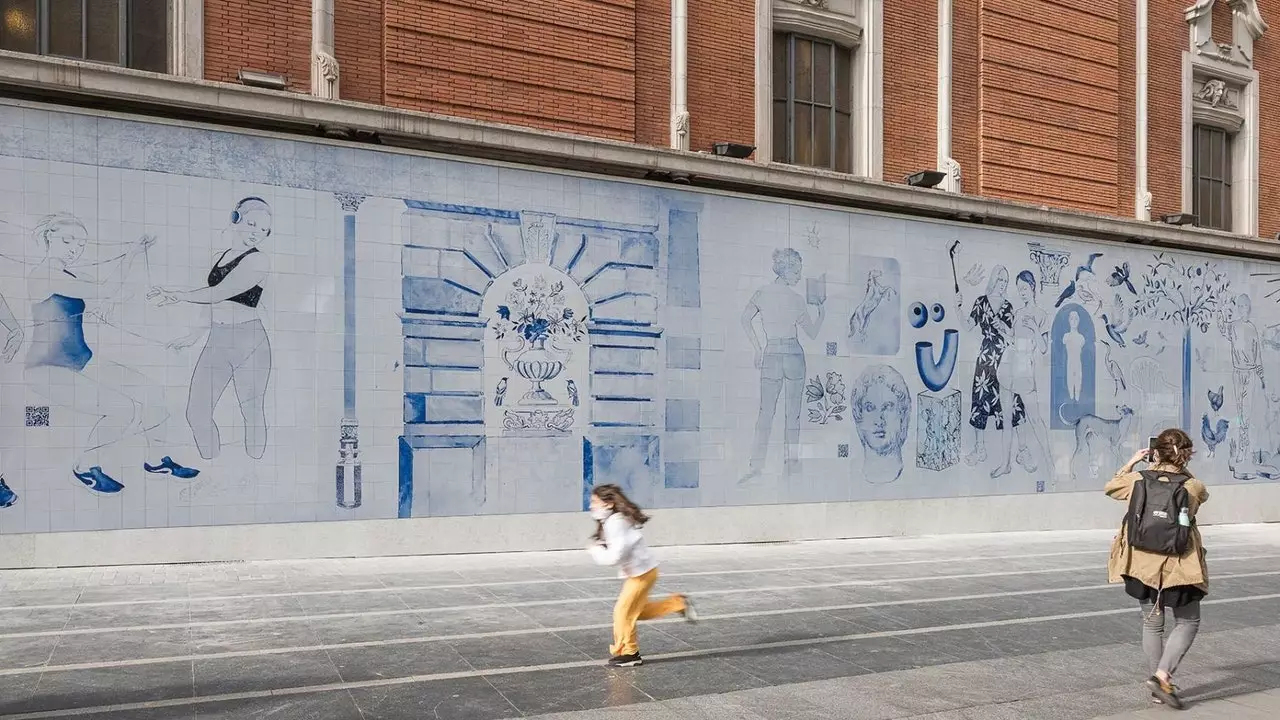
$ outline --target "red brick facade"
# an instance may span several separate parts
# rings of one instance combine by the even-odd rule
[[[659,0],[335,0],[335,50],[342,70],[341,95],[346,99],[659,146],[670,142],[671,1]],[[1135,3],[1119,0],[954,0],[953,27],[952,156],[961,164],[966,193],[1132,217],[1135,203]],[[755,0],[688,0],[688,90],[692,151],[706,151],[715,141],[755,142]],[[937,0],[883,0],[883,179],[898,183],[907,173],[936,166]],[[206,78],[233,82],[242,66],[286,73],[295,92],[309,89],[310,0],[206,0]],[[1148,175],[1153,217],[1182,210],[1182,64],[1189,34],[1183,12],[1191,0],[1149,0]],[[1272,29],[1255,46],[1255,67],[1259,74],[1260,142],[1259,234],[1268,238],[1280,231],[1280,187],[1269,170],[1280,166],[1280,30]],[[1213,9],[1215,40],[1230,41],[1231,13],[1224,0]],[[1280,0],[1257,0],[1262,15],[1280,27]]]

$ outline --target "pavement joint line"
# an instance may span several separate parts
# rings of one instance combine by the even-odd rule
[[[156,664],[288,654],[455,641],[611,628],[610,623],[588,625],[535,628],[452,635],[426,636],[305,646],[144,658],[93,663],[79,663],[60,665],[43,665],[19,668],[0,669],[0,677],[72,671],[142,666]],[[1109,589],[1116,588],[1117,584],[1106,584],[1045,588],[930,598],[910,599],[809,607],[748,611],[738,613],[704,614],[701,620],[731,619],[820,612],[927,604]],[[1280,571],[1261,571],[1214,576],[1218,580],[1280,575]],[[672,618],[650,621],[649,624],[679,624],[685,620]]]
[[[499,676],[601,666],[599,659],[556,663],[415,675],[396,678],[330,683],[255,691],[175,698],[153,701],[52,710],[0,715],[0,720],[42,720],[46,718],[71,717],[101,713],[134,711],[192,705],[196,706],[229,701],[314,694],[323,692],[395,686],[455,679]],[[897,637],[1014,625],[1021,625],[1133,613],[1133,607],[959,624],[872,632],[820,638],[771,642],[748,645],[680,651],[651,655],[650,660],[673,660],[712,656],[723,656],[777,649],[823,645],[861,640]],[[1280,599],[1280,593],[1205,600],[1201,604],[1214,605]]]
[[[15,606],[0,606],[0,612],[23,611],[41,609],[62,609],[72,607],[101,607],[133,605],[162,604],[176,602],[208,602],[265,598],[319,596],[341,594],[368,594],[432,590],[461,589],[584,582],[600,582],[615,581],[615,577],[592,576],[580,578],[558,578],[408,586],[389,586],[340,590],[327,590],[208,596],[186,596],[170,598]],[[834,564],[754,569],[735,569],[662,573],[664,578],[794,572],[967,562],[977,562],[1103,554],[1106,550],[1089,550],[998,556],[981,556],[965,558],[937,558],[865,563]],[[78,591],[129,586],[110,585],[82,588]],[[1227,547],[1250,547],[1246,545],[1231,545]],[[0,590],[0,600],[5,592],[12,592]]]
[[[0,640],[28,638],[97,635],[126,632],[257,625],[371,617],[383,617],[465,611],[479,609],[505,609],[616,600],[616,595],[604,596],[525,601],[425,608],[403,608],[354,612],[310,614],[164,624],[83,628],[7,633],[0,633]],[[893,578],[787,585],[703,590],[691,595],[704,596],[848,587],[875,587],[899,583],[925,582],[1027,575],[1040,575],[1093,570],[1098,568],[1093,565],[1079,565],[1056,568]],[[1217,558],[1216,562],[1241,561],[1278,558],[1280,554],[1255,555]]]

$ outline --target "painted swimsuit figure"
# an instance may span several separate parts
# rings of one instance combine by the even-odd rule
[[[72,471],[75,478],[88,489],[102,493],[118,493],[125,485],[105,470],[101,452],[132,435],[143,434],[151,447],[162,442],[153,433],[169,418],[166,409],[147,406],[140,400],[152,385],[144,376],[120,364],[96,358],[86,339],[84,317],[97,315],[87,310],[89,301],[106,301],[116,296],[136,259],[154,244],[154,238],[146,235],[118,260],[114,277],[102,283],[72,269],[84,252],[89,236],[83,223],[71,214],[59,213],[42,218],[35,231],[36,242],[44,247],[47,256],[27,275],[33,301],[31,307],[31,339],[26,357],[24,377],[31,389],[55,405],[98,418],[87,437],[87,447],[79,453]],[[147,473],[170,474],[185,480],[197,476],[198,470],[182,466],[167,455],[155,464],[143,463]]]
[[[216,256],[205,287],[190,289],[153,288],[148,296],[160,306],[183,302],[209,306],[209,322],[170,344],[172,349],[186,349],[208,335],[191,380],[186,415],[201,455],[205,460],[217,457],[221,450],[221,431],[214,419],[214,412],[229,384],[234,384],[234,390],[245,426],[245,451],[250,458],[260,459],[265,453],[268,427],[265,412],[266,390],[271,370],[271,350],[269,340],[258,311],[270,267],[267,256],[257,247],[271,235],[273,215],[269,204],[260,197],[246,197],[238,202],[232,211],[230,224],[223,233],[231,245]]]
[[[0,325],[5,329],[5,339],[2,353],[3,361],[7,364],[13,360],[21,346],[24,338],[22,326],[13,313],[4,297],[0,295]],[[0,474],[0,508],[12,507],[17,501],[18,496],[7,484],[1,471]],[[0,471],[4,470],[0,465]]]

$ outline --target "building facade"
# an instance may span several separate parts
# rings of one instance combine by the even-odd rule
[[[278,2],[57,3],[5,2],[0,61],[0,321],[5,331],[0,403],[0,530],[15,546],[8,565],[577,547],[590,488],[617,482],[644,506],[662,509],[659,539],[693,542],[1112,525],[1097,490],[1118,464],[1162,427],[1184,426],[1198,442],[1197,472],[1213,481],[1220,520],[1275,520],[1280,476],[1280,344],[1280,247],[1270,240],[1267,120],[1265,2],[1077,3],[830,0],[736,2]],[[939,192],[895,182],[923,170],[940,171]],[[745,162],[707,154],[717,142],[755,148]],[[1213,230],[1149,220],[1180,213]]]

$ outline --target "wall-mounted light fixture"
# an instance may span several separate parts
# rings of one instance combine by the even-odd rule
[[[1159,216],[1162,223],[1179,226],[1194,225],[1198,220],[1197,215],[1189,213],[1177,213],[1173,214],[1167,214]]]
[[[242,68],[238,74],[238,78],[241,83],[247,86],[276,90],[287,90],[288,82],[287,77],[283,74],[246,68]]]
[[[923,170],[909,175],[904,178],[904,182],[909,186],[925,188],[934,188],[946,178],[946,173],[935,170]]]
[[[731,142],[715,142],[712,147],[713,154],[717,156],[727,157],[737,159],[746,159],[756,150],[755,146]]]

